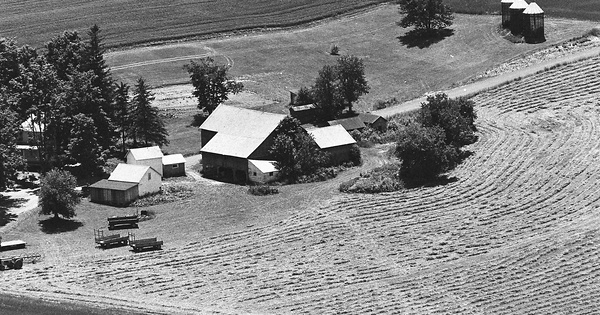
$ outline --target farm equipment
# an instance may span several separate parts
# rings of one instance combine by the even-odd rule
[[[9,258],[0,258],[0,271],[2,271],[12,269],[22,269],[24,259],[21,257],[13,257]]]
[[[0,251],[12,250],[17,249],[25,248],[26,244],[27,243],[21,240],[16,240],[4,242],[2,242],[2,237],[0,237]]]
[[[103,228],[94,229],[94,235],[95,243],[99,245],[100,247],[105,248],[116,246],[120,246],[127,245],[131,234],[129,233],[124,236],[117,234],[105,235]]]
[[[124,216],[115,216],[109,217],[107,218],[108,222],[108,229],[110,230],[119,229],[138,228],[139,218],[139,216],[136,212],[136,214]]]
[[[156,249],[161,249],[162,245],[163,245],[163,241],[158,241],[156,237],[154,238],[136,239],[134,234],[130,234],[129,244],[132,248],[134,252],[137,252],[145,250]]]

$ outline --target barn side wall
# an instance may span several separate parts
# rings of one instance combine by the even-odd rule
[[[333,164],[337,165],[350,161],[350,154],[352,146],[352,144],[348,144],[350,145],[346,145],[328,148],[323,150],[325,152],[329,153],[331,156]]]
[[[248,160],[246,159],[204,152],[202,156],[202,163],[204,171],[209,175],[226,181],[243,182],[247,182],[248,164]]]

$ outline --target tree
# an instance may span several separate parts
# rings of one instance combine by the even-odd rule
[[[78,71],[79,71],[83,56],[84,56],[85,45],[78,32],[74,31],[65,31],[63,34],[56,36],[48,42],[47,41],[45,48],[46,48],[45,59],[55,68],[58,78],[64,81],[68,81],[68,76]]]
[[[39,206],[41,207],[40,214],[47,215],[53,214],[56,219],[60,215],[67,219],[76,216],[75,210],[75,206],[80,203],[80,198],[78,194],[75,190],[76,186],[76,179],[67,171],[57,169],[53,169],[41,177],[41,186],[39,194]]]
[[[131,114],[131,106],[129,94],[129,86],[125,83],[121,83],[116,86],[115,93],[114,103],[115,115],[115,119],[114,123],[117,128],[120,135],[121,140],[122,144],[122,152],[125,152],[126,145],[126,141],[128,138],[130,129],[131,129],[133,124]]]
[[[366,80],[364,72],[364,65],[362,59],[352,56],[342,56],[337,61],[336,69],[339,88],[339,95],[342,99],[343,106],[348,108],[351,113],[352,111],[352,105],[360,96],[369,92],[369,87]]]
[[[133,134],[134,146],[137,145],[138,140],[142,141],[145,146],[153,145],[157,145],[161,146],[169,143],[168,138],[168,133],[165,128],[164,123],[159,115],[157,108],[152,106],[151,103],[154,99],[154,96],[149,87],[141,77],[140,77],[134,87],[134,96],[132,102],[132,112],[131,110],[133,126],[132,130]]]
[[[430,32],[433,30],[442,29],[452,25],[453,15],[451,8],[446,5],[444,5],[442,0],[400,0],[400,13],[405,15],[399,23],[400,26],[405,28],[407,27],[414,26],[416,30],[423,30],[426,32]]]
[[[95,175],[100,173],[105,162],[105,160],[100,150],[96,136],[97,134],[93,119],[83,114],[78,114],[71,118],[72,122],[71,137],[68,146],[68,155],[72,162],[79,163],[83,175]]]
[[[314,103],[314,99],[312,93],[312,92],[309,88],[302,86],[298,91],[295,102],[295,103],[291,105],[305,105]]]
[[[330,65],[326,65],[319,71],[318,76],[312,89],[315,105],[319,112],[319,118],[326,121],[337,118],[343,112],[343,105],[340,100],[338,87],[336,82],[337,78],[336,68]]]
[[[419,122],[426,127],[431,127],[438,126],[444,130],[446,142],[459,147],[463,145],[472,143],[475,139],[474,132],[476,129],[474,122],[476,115],[473,102],[465,98],[453,99],[449,99],[447,95],[443,93],[427,97],[427,102],[421,104],[421,109],[419,118]]]
[[[231,93],[235,94],[239,92],[243,89],[243,84],[235,81],[230,78],[227,73],[229,69],[227,66],[215,64],[212,58],[208,57],[200,60],[200,63],[193,62],[183,67],[188,71],[194,90],[193,94],[198,100],[198,108],[210,114],[217,106],[228,99],[228,94]]]
[[[395,155],[402,160],[400,173],[405,178],[416,182],[433,179],[442,173],[452,169],[456,166],[460,158],[458,149],[455,147],[446,143],[445,134],[444,130],[439,127],[425,127],[416,123],[412,123],[405,128],[398,136]]]
[[[0,104],[0,191],[6,190],[17,177],[17,169],[23,165],[23,159],[16,147],[17,137],[19,130],[17,115],[5,105]]]
[[[111,102],[113,98],[113,80],[108,67],[105,62],[103,55],[105,51],[102,43],[101,30],[95,23],[88,32],[89,40],[85,43],[81,62],[80,71],[83,72],[92,71],[94,75],[92,82],[93,86],[99,89],[101,97],[99,104],[104,112],[112,119],[115,118],[115,112]]]

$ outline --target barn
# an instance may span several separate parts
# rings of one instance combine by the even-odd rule
[[[352,146],[356,144],[356,142],[348,132],[340,125],[331,126],[306,130],[313,138],[321,150],[330,154],[335,165],[336,164],[341,164],[350,160],[350,153]]]
[[[275,161],[259,160],[248,160],[248,175],[251,182],[264,184],[277,180],[279,175],[279,171],[275,165]]]
[[[358,116],[365,125],[371,128],[382,132],[387,130],[387,128],[388,120],[383,117],[382,116],[369,113],[362,113]]]
[[[143,165],[152,167],[156,171],[162,176],[163,170],[163,161],[162,163],[163,154],[159,146],[153,146],[151,147],[147,147],[131,149],[127,152],[126,158],[127,164],[138,165]]]
[[[137,183],[115,181],[111,181],[104,179],[89,186],[90,198],[91,202],[92,202],[117,206],[125,206],[137,199],[139,195],[138,187]]]
[[[527,8],[523,12],[523,25],[524,31],[525,41],[529,43],[540,43],[545,41],[544,28],[544,11],[535,2],[531,2]]]
[[[355,116],[355,117],[346,118],[329,121],[328,122],[330,126],[339,125],[341,125],[346,131],[350,132],[356,130],[360,131],[364,129],[366,126],[359,116]]]
[[[245,182],[249,180],[248,174],[249,164],[248,160],[268,160],[268,151],[273,143],[275,129],[286,116],[281,114],[276,114],[247,109],[224,105],[219,105],[200,127],[202,150],[201,148],[203,170],[205,174],[217,177],[227,181],[240,182]]]
[[[162,161],[163,177],[171,177],[186,176],[185,165],[186,161],[182,154],[175,154],[163,156]]]

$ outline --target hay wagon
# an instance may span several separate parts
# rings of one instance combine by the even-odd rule
[[[129,234],[122,236],[118,234],[105,235],[104,230],[101,228],[94,230],[94,235],[95,243],[99,245],[100,247],[105,248],[117,246],[123,246],[128,244],[129,238],[131,234]]]
[[[136,214],[124,216],[115,216],[109,217],[107,218],[108,224],[108,229],[110,230],[119,229],[138,228],[139,218],[139,216],[136,212]]]
[[[156,237],[152,238],[138,239],[135,238],[135,235],[131,234],[130,237],[129,241],[129,245],[131,246],[133,251],[136,252],[147,250],[154,250],[161,249],[163,244],[163,241],[159,241]]]

